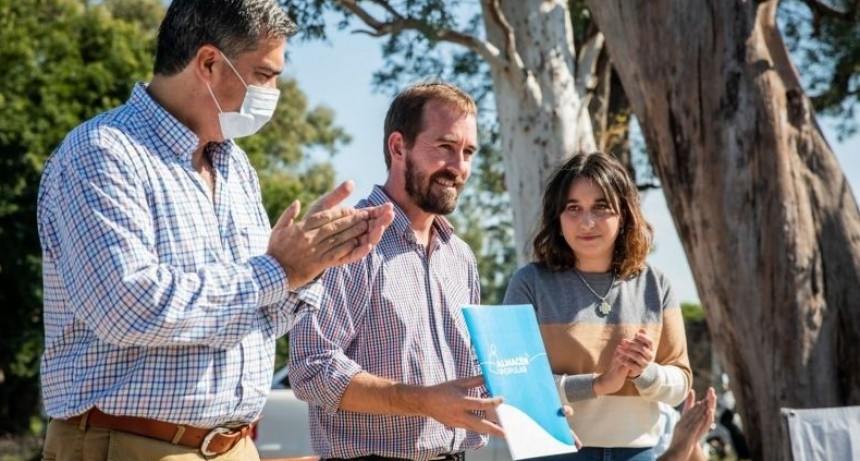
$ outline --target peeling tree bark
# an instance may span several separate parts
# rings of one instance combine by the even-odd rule
[[[755,459],[786,459],[779,407],[805,408],[860,404],[860,214],[852,192],[818,126],[775,24],[776,0],[587,0],[646,140],[652,164],[661,183],[705,307],[718,354],[728,369]],[[422,31],[430,40],[453,42],[479,53],[489,64],[498,111],[507,185],[512,201],[518,260],[525,263],[539,210],[542,188],[553,165],[573,152],[594,150],[595,142],[585,96],[592,71],[600,40],[584,45],[582,65],[577,71],[569,9],[564,0],[480,0],[487,40],[463,31],[422,28],[420,20],[397,12],[389,1],[373,0],[385,10],[386,20],[377,19],[354,0],[331,0],[360,18],[377,37],[409,29]],[[601,146],[620,144],[602,137],[609,131],[600,122]],[[600,101],[594,107],[613,108]]]
[[[754,459],[788,459],[779,410],[783,407],[808,408],[860,404],[860,211],[848,184],[818,126],[775,24],[776,1],[709,0],[696,2],[661,0],[634,2],[626,0],[588,0],[634,110],[641,123],[650,154],[697,283],[717,350],[729,372]]]

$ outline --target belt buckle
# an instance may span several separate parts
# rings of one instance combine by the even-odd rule
[[[234,431],[232,429],[227,427],[221,426],[217,426],[212,429],[204,438],[202,442],[200,447],[200,451],[203,455],[207,457],[214,456],[220,454],[217,452],[212,452],[208,450],[208,446],[212,441],[217,434],[228,434]]]
[[[464,461],[463,452],[456,452],[454,453],[449,453],[441,454],[437,455],[430,459],[430,461]]]
[[[465,459],[465,453],[462,451],[459,452],[451,453],[447,455],[446,459],[454,461],[464,461]]]

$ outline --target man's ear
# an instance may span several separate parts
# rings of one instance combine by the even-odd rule
[[[392,163],[400,161],[404,158],[405,140],[402,133],[398,131],[393,131],[389,136],[387,140],[387,144],[388,150],[390,154]]]
[[[193,65],[195,74],[205,83],[212,83],[217,80],[219,74],[215,71],[216,63],[224,59],[218,49],[211,45],[207,44],[200,47],[192,59],[191,65]]]

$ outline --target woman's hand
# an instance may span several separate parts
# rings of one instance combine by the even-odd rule
[[[592,387],[596,395],[604,395],[616,392],[622,388],[630,371],[628,367],[624,365],[624,357],[619,352],[618,347],[613,356],[609,369],[605,372],[595,376]]]
[[[561,412],[563,416],[568,417],[573,416],[573,410],[571,406],[567,405],[563,405]],[[571,433],[574,439],[577,450],[582,449],[582,444],[575,432],[571,428]]]
[[[623,364],[629,369],[627,378],[632,379],[637,377],[642,374],[644,370],[654,359],[653,341],[645,329],[640,329],[632,340],[624,339],[616,349],[616,353],[621,355]]]

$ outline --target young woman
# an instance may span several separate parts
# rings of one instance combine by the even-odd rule
[[[652,229],[641,213],[638,192],[626,171],[616,159],[603,153],[577,154],[555,170],[545,191],[539,232],[534,240],[534,262],[519,269],[511,280],[505,298],[505,304],[532,304],[535,308],[551,366],[556,374],[563,402],[572,406],[575,413],[568,419],[584,448],[568,460],[655,460],[653,449],[660,435],[658,401],[676,406],[685,400],[692,382],[681,311],[666,276],[644,262],[651,245]]]

